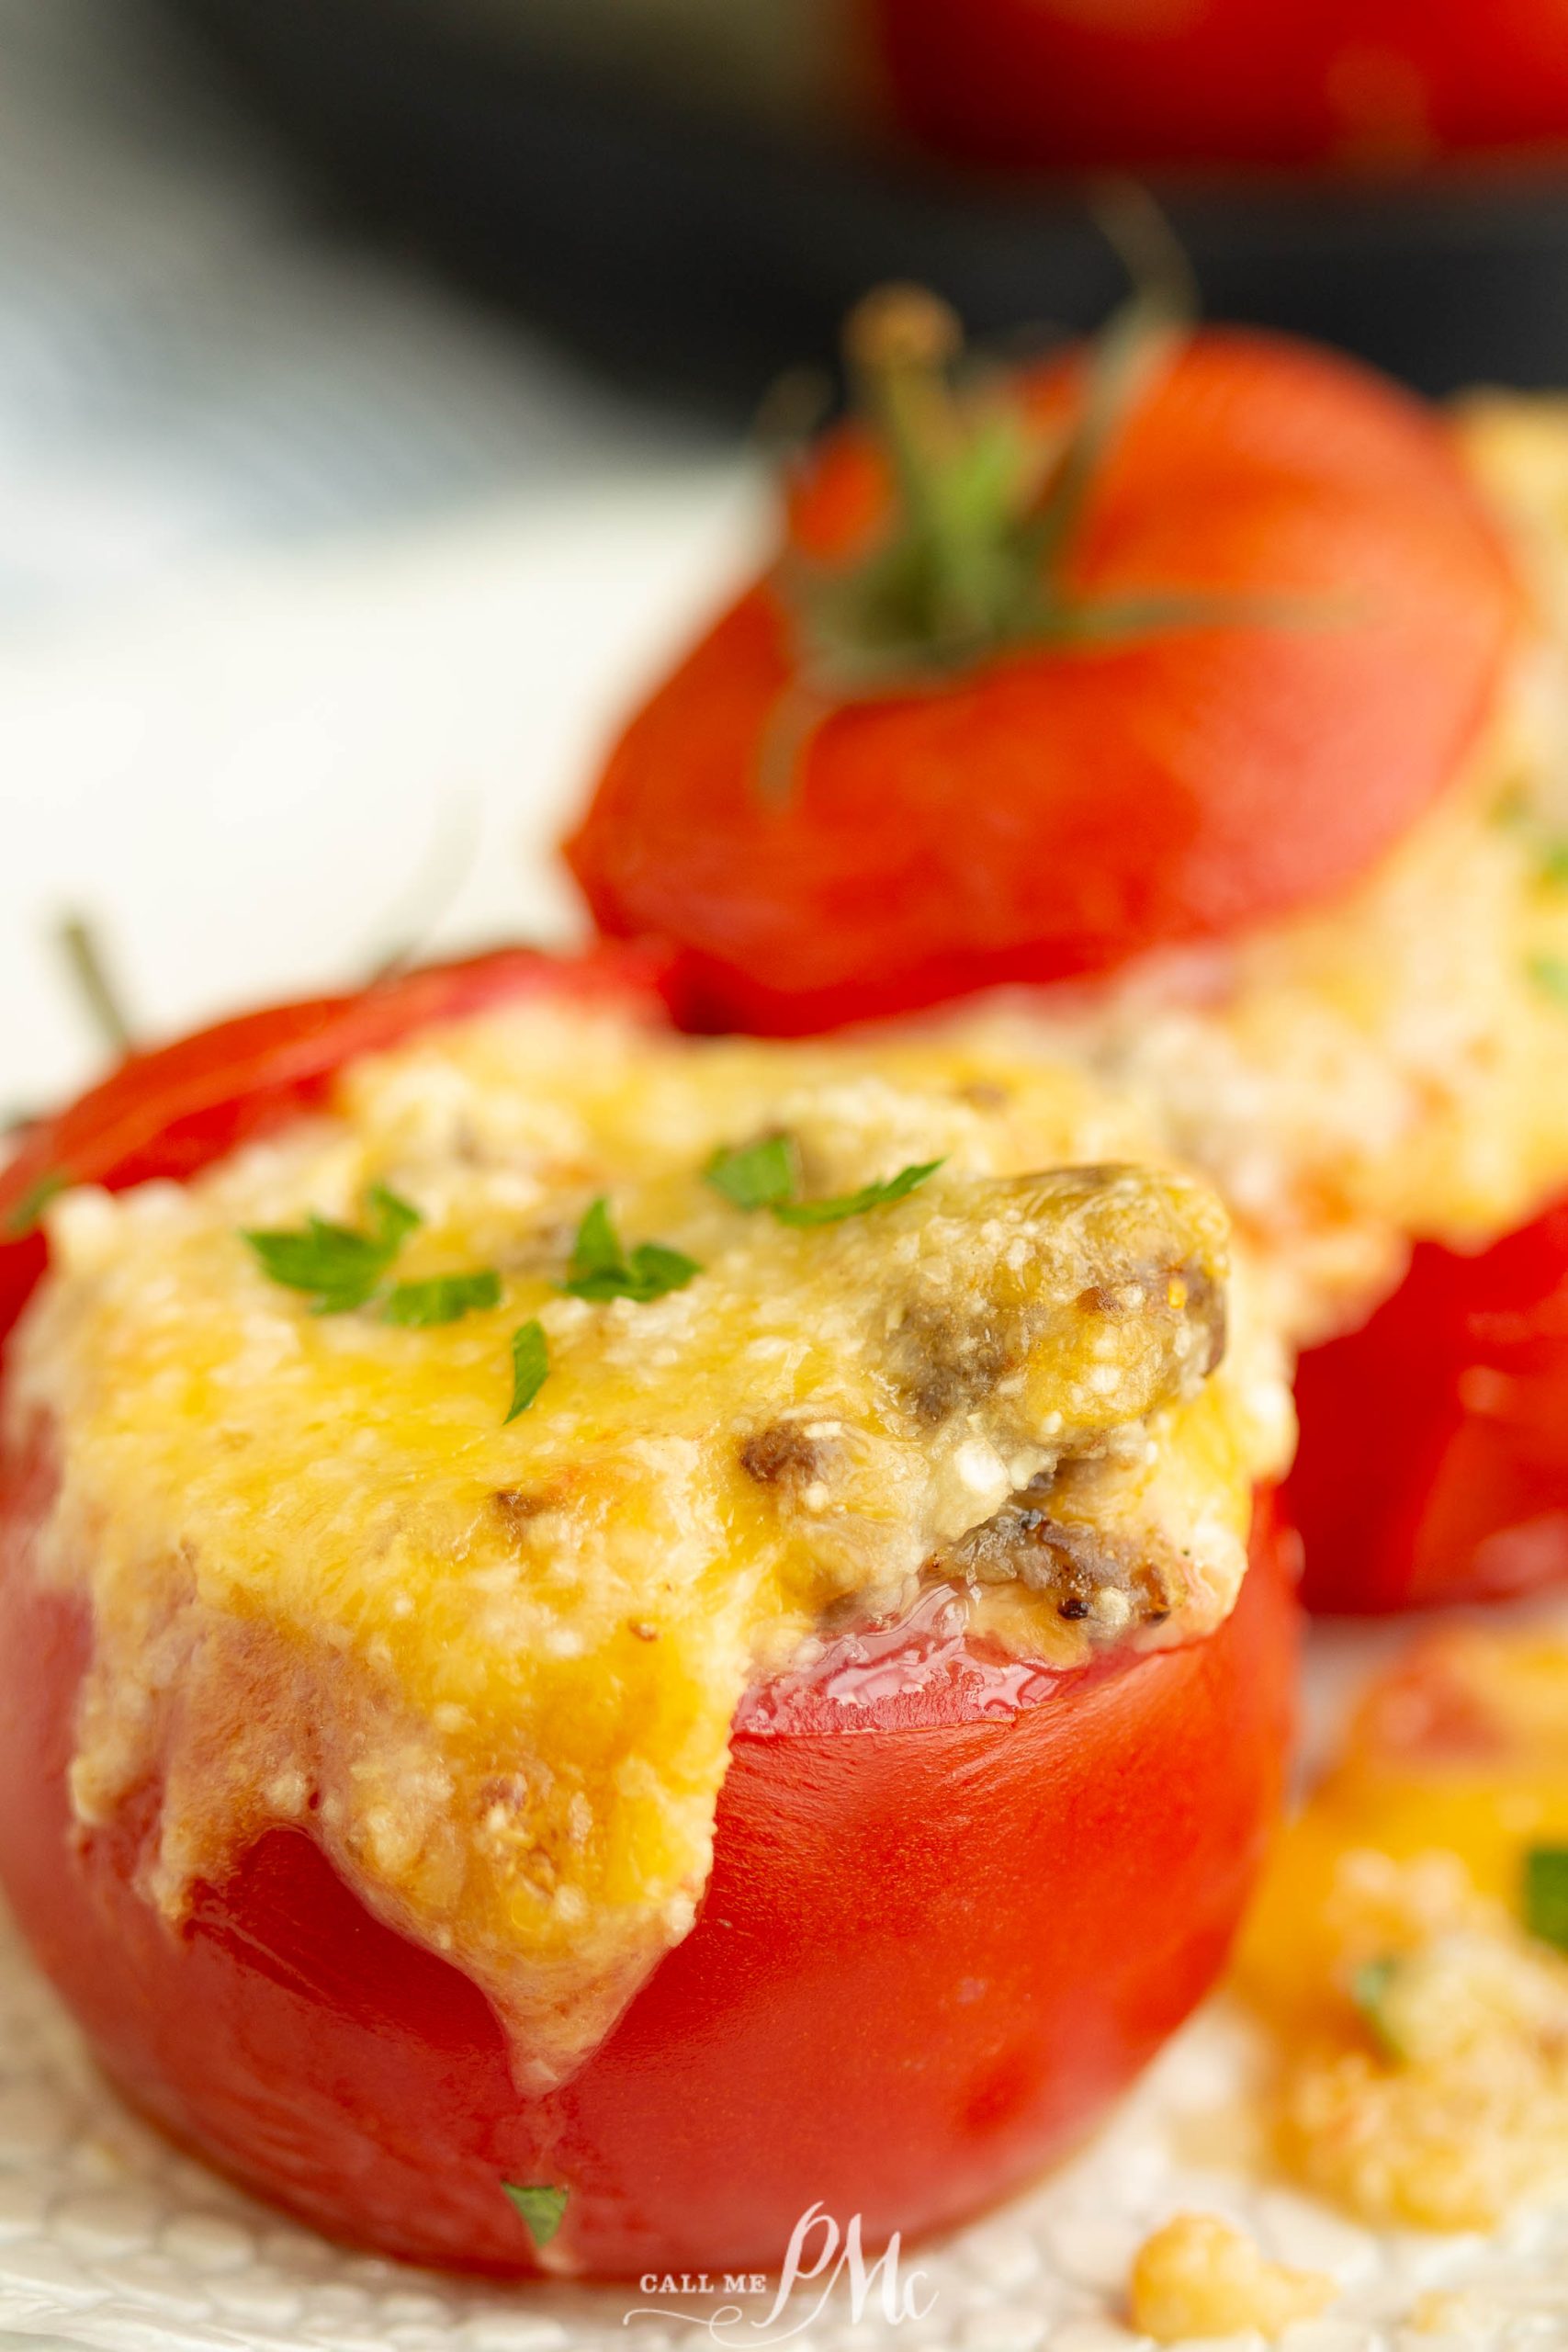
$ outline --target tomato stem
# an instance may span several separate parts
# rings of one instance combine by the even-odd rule
[[[1157,209],[1142,190],[1116,186],[1101,192],[1102,226],[1126,263],[1134,288],[1088,345],[1069,417],[1054,435],[1031,424],[1015,399],[954,384],[964,340],[959,320],[945,300],[920,287],[897,282],[874,290],[852,311],[844,332],[847,364],[867,426],[891,476],[892,509],[886,529],[848,561],[816,561],[792,551],[781,560],[776,584],[794,625],[796,664],[764,731],[753,779],[763,799],[787,805],[818,728],[847,706],[939,692],[988,660],[1024,649],[1081,650],[1186,628],[1309,626],[1348,617],[1343,608],[1282,595],[1235,598],[1175,586],[1110,597],[1083,594],[1069,578],[1071,559],[1101,475],[1129,420],[1171,365],[1189,329],[1196,295],[1182,254]]]
[[[96,1034],[117,1061],[124,1058],[133,1051],[134,1038],[119,991],[109,975],[98,934],[81,914],[70,914],[61,921],[58,933],[59,944],[72,978]]]
[[[914,285],[894,284],[873,290],[852,312],[845,332],[846,356],[864,410],[893,467],[907,532],[923,558],[933,622],[940,635],[964,638],[984,631],[987,619],[982,573],[998,517],[976,510],[973,502],[953,493],[954,477],[964,466],[975,435],[953,387],[951,371],[963,352],[963,329],[952,308],[930,291]]]
[[[964,427],[947,374],[963,349],[963,328],[951,307],[930,291],[916,285],[890,284],[873,290],[852,311],[845,326],[845,352],[867,404],[881,423],[887,446],[896,461],[907,503],[918,511],[927,503],[929,469],[951,458],[963,442]]]
[[[954,312],[938,297],[912,285],[890,285],[867,295],[849,319],[845,353],[869,426],[892,474],[893,511],[887,530],[848,564],[785,558],[778,583],[795,624],[799,669],[769,731],[757,781],[768,799],[784,800],[816,728],[843,704],[930,692],[990,657],[1022,645],[1080,644],[1148,624],[1149,612],[1099,611],[1075,598],[1064,581],[1066,564],[1100,471],[1127,417],[1170,356],[1178,321],[1163,288],[1143,288],[1115,315],[1089,350],[1076,413],[1057,439],[1030,432],[1015,401],[954,386],[964,335]],[[1188,616],[1169,599],[1153,625],[1178,625]]]

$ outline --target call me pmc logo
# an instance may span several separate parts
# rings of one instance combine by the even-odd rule
[[[653,2301],[626,2312],[624,2324],[641,2317],[684,2319],[724,2346],[759,2346],[785,2342],[820,2317],[837,2290],[844,2290],[850,2321],[856,2324],[870,2313],[887,2326],[928,2316],[937,2298],[922,2271],[901,2272],[901,2238],[896,2232],[880,2256],[869,2263],[863,2254],[861,2215],[852,2215],[843,2231],[818,2200],[795,2223],[768,2309],[750,2316],[740,2302],[728,2300],[710,2313],[695,2314]],[[766,2274],[726,2274],[717,2281],[706,2274],[646,2274],[639,2279],[639,2290],[648,2296],[758,2296],[767,2293],[771,2282]]]

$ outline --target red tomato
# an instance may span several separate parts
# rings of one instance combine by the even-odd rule
[[[1361,1329],[1308,1352],[1298,1370],[1301,1450],[1286,1491],[1305,1543],[1304,1594],[1314,1608],[1361,1612],[1507,1595],[1568,1580],[1568,1202],[1477,1255],[1465,1256],[1428,1244],[1417,1248],[1407,1280]]]
[[[1028,169],[1199,164],[1291,166],[1334,164],[1408,170],[1445,154],[1562,143],[1568,137],[1568,29],[1558,0],[875,0],[875,35],[899,117],[937,151],[986,164]]]
[[[699,1024],[794,1034],[929,1003],[989,984],[1105,971],[1159,944],[1227,933],[1342,889],[1375,861],[1450,784],[1492,707],[1517,624],[1517,588],[1491,526],[1442,428],[1416,401],[1348,361],[1280,338],[1215,331],[1196,335],[1138,403],[1103,460],[1067,557],[1066,586],[1089,616],[1116,600],[1179,594],[1194,616],[1106,641],[1027,644],[902,693],[832,707],[804,745],[792,794],[782,803],[762,784],[768,747],[803,677],[801,648],[774,579],[749,590],[638,712],[614,750],[568,854],[604,931],[675,940],[687,1015]],[[864,555],[889,521],[888,477],[878,449],[855,431],[826,443],[793,506],[791,548],[840,566]],[[1023,372],[1014,387],[1032,432],[1057,432],[1077,405],[1082,363],[1073,358]],[[1213,619],[1195,613],[1202,599],[1230,601]]]
[[[34,1536],[52,1483],[46,1435],[0,1478],[0,1877],[27,1935],[112,2075],[138,2107],[235,2177],[338,2236],[419,2260],[511,2273],[540,2267],[501,2182],[563,2184],[572,2192],[551,2260],[592,2275],[776,2264],[797,2218],[817,2199],[867,2237],[943,2225],[1003,2193],[1083,2133],[1191,2007],[1219,1970],[1276,1813],[1290,1726],[1296,1629],[1290,1536],[1265,1498],[1240,1606],[1217,1634],[1185,1647],[1069,1674],[1019,1671],[953,1642],[913,1652],[920,1670],[857,1682],[851,1704],[818,1681],[765,1687],[742,1707],[720,1806],[713,1876],[694,1932],[663,1961],[602,2049],[548,2098],[519,2096],[489,2005],[452,1965],[376,1922],[302,1831],[268,1830],[173,1933],[137,1893],[138,1864],[159,1812],[149,1786],[107,1827],[77,1832],[66,1792],[76,1690],[93,1640],[85,1612],[36,1574]],[[420,1023],[549,981],[538,959],[516,957],[395,984],[401,1022],[386,998],[264,1014],[134,1064],[34,1141],[31,1163],[115,1182],[191,1169],[319,1094],[333,1066]],[[621,986],[613,967],[566,971],[567,988]],[[38,1270],[33,1250],[12,1256],[12,1306]]]

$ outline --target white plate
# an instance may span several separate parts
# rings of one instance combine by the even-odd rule
[[[322,560],[278,561],[126,620],[0,649],[0,1103],[46,1098],[91,1076],[96,1048],[50,946],[51,923],[67,907],[96,920],[137,1017],[152,1035],[267,996],[351,981],[411,931],[440,948],[508,935],[570,936],[577,918],[551,851],[618,707],[713,602],[751,536],[753,491],[739,473],[714,471],[550,512],[525,509]],[[118,2352],[598,2352],[616,2344],[665,2352],[710,2332],[714,2298],[628,2319],[648,2300],[619,2290],[468,2287],[339,2251],[233,2193],[141,2127],[100,2083],[52,1999],[0,1928],[0,2336]],[[1414,2299],[1427,2287],[1468,2284],[1476,2300],[1465,2347],[1568,2347],[1568,2212],[1534,2218],[1500,2241],[1372,2236],[1287,2190],[1193,2164],[1190,2117],[1233,2101],[1251,2063],[1247,2030],[1216,2007],[1179,2040],[1086,2157],[1012,2207],[903,2265],[924,2315],[890,2323],[877,2292],[861,2313],[841,2288],[820,2311],[804,2285],[770,2328],[766,2299],[747,2303],[717,2340],[741,2346],[800,2339],[825,2352],[1115,2352],[1133,2344],[1116,2319],[1130,2254],[1145,2231],[1184,2205],[1233,2215],[1280,2258],[1335,2270],[1346,2290],[1333,2315],[1290,2331],[1286,2352],[1365,2352],[1399,2344]],[[1360,1652],[1339,1645],[1326,1679],[1338,1691]],[[1439,2352],[1429,2335],[1407,2338],[1407,2352]]]

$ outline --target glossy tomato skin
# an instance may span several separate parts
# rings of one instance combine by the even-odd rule
[[[51,1476],[44,1450],[9,1476],[0,1514],[0,1878],[27,1935],[112,2076],[144,2112],[241,2182],[339,2238],[423,2262],[512,2274],[537,2267],[501,2181],[566,2183],[572,2195],[547,2267],[599,2276],[776,2265],[798,2217],[818,2199],[843,2224],[859,2212],[867,2244],[953,2222],[1010,2189],[1082,2135],[1205,1992],[1222,1964],[1274,1819],[1290,1727],[1296,1631],[1289,1544],[1266,1501],[1239,1607],[1208,1640],[1080,1676],[1038,1677],[1033,1702],[987,1714],[963,1673],[857,1710],[807,1699],[782,1728],[739,1727],[721,1799],[713,1872],[694,1932],[661,1962],[608,2041],[558,2093],[520,2096],[491,2011],[468,1979],[373,1919],[302,1831],[266,1832],[220,1886],[202,1886],[179,1933],[162,1924],[136,1890],[137,1863],[158,1809],[153,1787],[105,1827],[73,1833],[66,1789],[74,1694],[92,1641],[83,1612],[35,1576],[32,1535]]]
[[[1271,168],[1334,165],[1405,171],[1446,156],[1568,143],[1568,42],[1556,0],[874,0],[873,26],[897,114],[912,131],[939,152],[991,165],[1035,170],[1192,164]]]
[[[1169,593],[1225,610],[1108,640],[1023,648],[910,694],[832,708],[805,741],[785,798],[766,788],[786,692],[801,683],[793,628],[771,579],[743,594],[629,723],[567,853],[604,932],[674,940],[685,1016],[695,1025],[798,1034],[929,1004],[988,985],[1108,972],[1164,944],[1228,934],[1340,891],[1364,873],[1452,782],[1492,711],[1518,624],[1518,592],[1506,557],[1446,433],[1419,403],[1352,363],[1282,338],[1219,331],[1196,334],[1138,406],[1103,464],[1072,554],[1069,585],[1087,605]],[[795,496],[793,547],[829,563],[863,551],[887,519],[887,481],[874,450],[853,432],[828,442]],[[1017,398],[1043,433],[1062,427],[1081,392],[1081,362],[1068,358],[1019,376]]]
[[[1514,1595],[1568,1580],[1568,1199],[1482,1252],[1467,1256],[1429,1243],[1417,1246],[1406,1281],[1360,1329],[1307,1352],[1297,1372],[1300,1448],[1286,1490],[1305,1546],[1304,1596],[1314,1609],[1361,1613]]]

